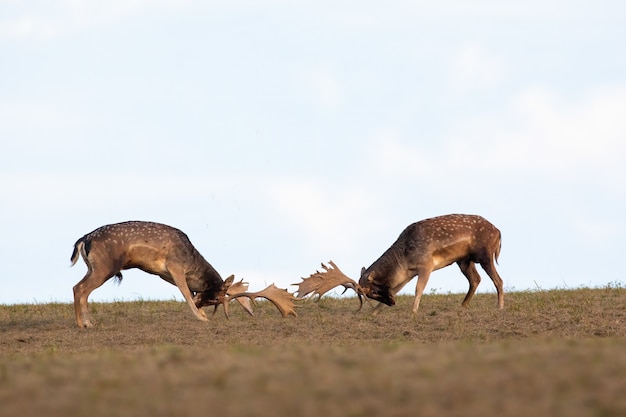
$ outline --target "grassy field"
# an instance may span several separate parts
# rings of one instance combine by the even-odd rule
[[[145,301],[90,304],[97,327],[90,329],[76,328],[71,304],[0,305],[0,416],[115,416],[120,415],[181,416],[204,415],[279,416],[549,416],[626,416],[626,289],[614,286],[601,289],[523,292],[507,294],[505,310],[497,311],[495,294],[478,294],[467,309],[460,307],[463,294],[426,294],[416,318],[410,312],[412,297],[400,297],[397,305],[372,318],[367,305],[356,315],[357,300],[326,298],[317,303],[303,301],[296,317],[282,318],[270,303],[260,303],[254,319],[233,306],[230,321],[218,312],[208,324],[196,320],[185,303],[170,301]]]

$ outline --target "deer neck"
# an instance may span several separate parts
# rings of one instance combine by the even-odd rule
[[[406,279],[407,264],[403,249],[397,246],[392,246],[365,271],[365,277],[369,276],[370,273],[374,272],[374,281],[379,285],[387,286],[390,288],[394,288]]]

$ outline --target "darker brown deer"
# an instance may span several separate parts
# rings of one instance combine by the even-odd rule
[[[432,272],[456,262],[469,282],[469,289],[462,303],[466,307],[474,294],[481,280],[475,265],[479,264],[492,280],[497,290],[497,305],[501,310],[504,305],[503,282],[495,267],[501,248],[501,233],[497,228],[481,216],[458,214],[452,214],[423,220],[409,225],[391,246],[367,269],[363,268],[358,283],[347,277],[331,262],[331,268],[322,265],[326,271],[315,273],[298,284],[298,296],[303,297],[309,294],[316,294],[320,297],[329,290],[338,285],[354,289],[360,297],[364,295],[379,302],[373,313],[377,313],[382,305],[395,306],[395,296],[409,281],[418,276],[412,313],[417,312],[423,293]]]
[[[278,308],[283,316],[295,315],[293,295],[272,285],[262,291],[254,293],[246,293],[247,283],[240,281],[234,284],[233,274],[224,281],[219,274],[194,247],[185,233],[173,227],[153,222],[131,221],[115,224],[105,225],[82,237],[75,244],[71,258],[72,266],[76,263],[80,254],[89,268],[84,278],[74,286],[74,306],[77,325],[81,327],[93,327],[88,308],[88,298],[91,292],[113,277],[122,280],[121,270],[137,268],[151,274],[157,275],[167,282],[177,286],[194,314],[199,320],[208,321],[206,314],[200,308],[211,305],[217,307],[222,304],[228,317],[228,303],[236,298],[248,313],[252,314],[252,310],[248,301],[258,297],[267,298]]]

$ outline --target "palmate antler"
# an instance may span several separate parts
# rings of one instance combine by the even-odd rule
[[[357,312],[362,308],[363,302],[363,292],[359,284],[347,276],[335,265],[333,261],[329,261],[330,268],[323,263],[321,265],[325,272],[316,271],[307,278],[302,278],[302,282],[293,285],[298,286],[297,294],[299,298],[303,298],[309,295],[313,298],[317,295],[316,302],[327,292],[342,284],[344,288],[343,294],[348,289],[354,290],[358,297],[360,302],[360,306]]]
[[[229,298],[239,300],[240,297],[246,297],[254,303],[254,298],[265,298],[274,304],[280,312],[283,317],[286,317],[290,315],[297,316],[294,301],[301,299],[294,296],[294,294],[290,293],[285,289],[281,289],[272,284],[261,291],[250,293],[244,292],[236,294]],[[225,311],[228,312],[227,304],[225,302]]]
[[[223,301],[224,311],[227,317],[229,317],[229,307],[230,301],[235,300],[241,304],[245,311],[254,316],[250,302],[254,303],[254,298],[265,298],[274,304],[284,318],[290,315],[297,316],[294,301],[300,300],[285,289],[281,289],[272,284],[261,291],[251,293],[247,292],[248,284],[242,280],[231,285],[228,289]],[[217,304],[215,308],[217,309]]]
[[[228,309],[228,305],[232,299],[236,299],[239,304],[243,307],[246,312],[252,316],[254,316],[250,301],[250,299],[246,298],[238,298],[233,296],[243,293],[247,291],[249,284],[241,279],[241,280],[231,285],[227,288],[225,296],[218,297],[219,300],[214,306],[213,314],[215,314],[219,306],[219,305],[223,305],[225,314],[227,318],[229,318]]]

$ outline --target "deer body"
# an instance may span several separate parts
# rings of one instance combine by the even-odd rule
[[[159,223],[136,221],[131,221],[103,226],[80,238],[75,244],[71,258],[72,266],[76,263],[80,254],[87,265],[88,271],[84,278],[74,286],[74,304],[77,323],[79,327],[92,327],[87,301],[90,293],[114,276],[121,280],[121,270],[137,268],[151,274],[157,275],[166,281],[177,286],[197,318],[204,321],[208,320],[205,313],[198,309],[205,305],[216,305],[221,303],[234,277],[230,277],[225,283],[219,274],[202,256],[191,243],[186,234],[175,228]]]
[[[462,304],[466,306],[472,298],[481,279],[474,265],[479,263],[492,280],[497,290],[499,308],[503,308],[504,302],[503,282],[496,270],[494,261],[498,260],[501,244],[501,235],[498,229],[482,217],[473,215],[452,214],[423,220],[409,225],[387,251],[368,268],[362,268],[359,284],[366,296],[389,306],[395,305],[395,295],[410,281],[417,275],[415,298],[412,312],[417,313],[421,297],[432,272],[456,262],[469,282],[469,289]],[[378,311],[383,304],[379,304],[374,311]]]
[[[362,295],[380,302],[374,309],[373,314],[378,313],[383,305],[395,306],[395,295],[410,281],[417,275],[416,294],[413,306],[413,313],[417,312],[422,295],[431,273],[456,262],[469,282],[469,289],[462,303],[464,307],[470,302],[481,279],[474,264],[479,263],[495,284],[498,296],[498,308],[503,308],[504,302],[503,283],[495,267],[501,249],[501,235],[499,230],[484,218],[475,215],[453,214],[423,220],[409,225],[391,246],[368,269],[362,268],[360,278],[358,283],[347,276],[330,260],[330,267],[322,264],[323,272],[317,271],[297,284],[299,297],[316,296],[318,300],[328,291],[340,285],[355,290],[362,308]]]

